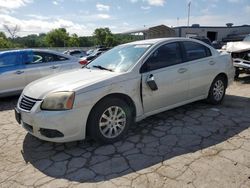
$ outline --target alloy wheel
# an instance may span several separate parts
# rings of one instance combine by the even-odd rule
[[[126,114],[122,108],[118,106],[111,106],[104,111],[100,118],[99,123],[99,128],[102,135],[107,138],[114,138],[120,135],[124,129],[126,125],[127,117],[126,119]]]

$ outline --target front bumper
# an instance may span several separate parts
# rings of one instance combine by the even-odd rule
[[[20,122],[23,128],[31,134],[36,137],[43,140],[55,142],[67,142],[85,139],[85,133],[88,113],[86,112],[84,108],[79,108],[70,110],[62,111],[45,111],[40,109],[40,104],[41,106],[42,101],[37,101],[36,103],[30,111],[26,111],[22,109],[18,106],[16,110],[18,110],[16,114],[20,114]]]
[[[235,59],[233,60],[234,64],[234,67],[248,70],[250,71],[250,61],[245,60],[241,59]]]

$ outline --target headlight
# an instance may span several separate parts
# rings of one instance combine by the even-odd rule
[[[52,93],[47,96],[46,97],[43,101],[41,107],[42,110],[68,110],[73,108],[73,105],[75,97],[75,93],[73,92],[54,92],[56,93]]]

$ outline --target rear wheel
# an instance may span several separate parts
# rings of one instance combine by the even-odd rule
[[[112,143],[117,141],[121,139],[126,133],[129,127],[132,122],[132,114],[128,104],[122,100],[117,98],[106,98],[98,103],[91,112],[88,123],[88,128],[89,136],[99,142],[106,143]]]
[[[226,81],[224,77],[223,76],[219,76],[217,77],[216,77],[211,85],[209,92],[209,94],[207,100],[209,103],[214,104],[220,104],[222,101],[225,95],[226,87],[227,87],[226,85]]]

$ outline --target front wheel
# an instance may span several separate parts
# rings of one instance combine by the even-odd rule
[[[226,89],[226,81],[224,77],[220,76],[219,76],[217,77],[216,77],[211,85],[209,92],[209,94],[207,100],[209,103],[214,104],[220,104],[222,101],[225,95]]]
[[[89,136],[99,142],[104,143],[112,143],[117,141],[121,139],[126,133],[129,127],[132,122],[132,115],[131,110],[128,104],[122,100],[117,98],[110,98],[112,97],[104,99],[98,103],[93,109],[90,115],[88,123],[88,130]]]

